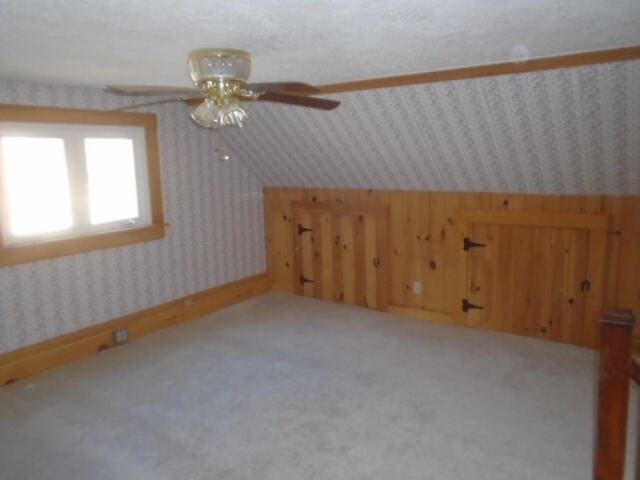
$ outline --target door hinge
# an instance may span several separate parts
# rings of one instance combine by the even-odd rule
[[[381,261],[379,257],[375,257],[373,260],[373,265],[375,268],[379,268]]]
[[[307,278],[305,277],[301,274],[299,278],[299,281],[300,285],[304,285],[306,283],[315,283],[315,281]]]
[[[472,248],[483,247],[487,246],[485,244],[479,243],[472,241],[469,237],[465,237],[464,240],[463,244],[463,248],[466,252]]]
[[[462,300],[462,312],[466,312],[473,309],[484,309],[484,307],[482,306],[477,305],[470,303],[466,298]]]
[[[303,224],[298,224],[298,234],[301,235],[306,232],[308,231],[310,232],[314,231],[310,228],[307,228],[302,225]]]

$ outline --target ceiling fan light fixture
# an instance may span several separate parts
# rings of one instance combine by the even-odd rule
[[[249,53],[243,50],[231,49],[199,49],[191,52],[188,57],[188,67],[191,78],[197,86],[206,81],[225,80],[235,80],[246,82],[250,74],[251,68],[251,61]]]
[[[192,112],[191,119],[197,124],[202,127],[212,129],[218,129],[227,126],[235,126],[241,129],[244,121],[249,117],[247,111],[236,102],[230,101],[225,102],[218,106],[215,101],[207,98]]]

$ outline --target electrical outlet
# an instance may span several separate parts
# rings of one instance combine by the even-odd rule
[[[413,283],[413,290],[414,294],[418,295],[422,293],[422,282],[420,281],[415,280]]]
[[[116,345],[120,345],[126,343],[128,340],[128,331],[127,329],[123,327],[124,328],[119,328],[115,330],[112,332],[114,344]]]

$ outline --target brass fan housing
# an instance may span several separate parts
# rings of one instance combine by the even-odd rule
[[[188,67],[190,75],[195,84],[205,92],[206,98],[214,102],[217,106],[221,106],[230,101],[234,97],[238,99],[257,99],[259,95],[247,89],[246,85],[251,69],[251,61],[250,54],[244,50],[232,49],[218,49],[208,48],[192,51],[188,57]]]

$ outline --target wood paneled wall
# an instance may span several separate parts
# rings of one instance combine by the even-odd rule
[[[582,340],[582,336],[566,337],[552,336],[554,329],[541,328],[531,332],[520,324],[528,316],[517,314],[496,323],[510,325],[508,329],[497,327],[495,323],[477,324],[458,314],[461,308],[461,284],[467,281],[467,266],[462,251],[461,233],[464,229],[460,212],[524,212],[534,218],[540,213],[605,215],[607,225],[603,241],[589,243],[587,234],[562,232],[549,234],[546,226],[534,227],[535,239],[509,248],[528,248],[535,276],[537,261],[542,268],[551,256],[550,248],[582,249],[587,260],[590,248],[602,248],[604,265],[588,267],[603,270],[603,279],[591,283],[591,298],[601,298],[604,304],[640,311],[640,197],[507,194],[487,193],[266,188],[265,193],[265,208],[267,268],[275,289],[288,292],[296,292],[292,202],[328,202],[344,206],[368,204],[389,207],[389,253],[390,265],[389,310],[448,322],[508,331],[591,346],[595,340]],[[510,294],[526,300],[528,293],[523,290],[536,281],[516,283],[510,286]],[[579,324],[577,328],[594,331],[597,318],[589,318],[586,325]],[[422,293],[415,294],[412,285],[415,280],[422,282]],[[563,293],[572,306],[574,301],[569,292]],[[509,278],[497,278],[496,281],[509,282]]]

